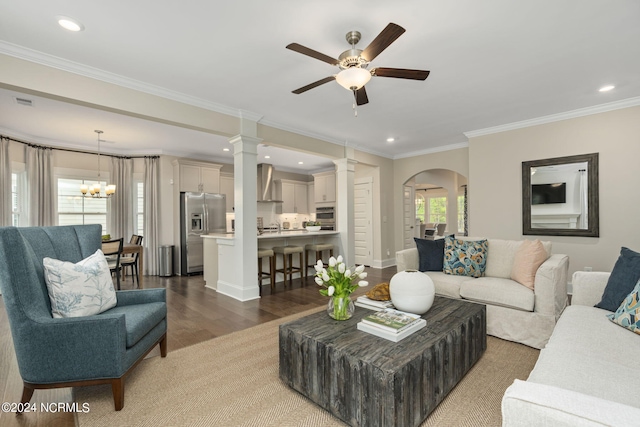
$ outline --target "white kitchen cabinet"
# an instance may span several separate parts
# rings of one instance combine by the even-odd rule
[[[283,201],[282,206],[282,213],[298,213],[307,214],[309,213],[308,200],[308,186],[306,182],[286,180],[275,180],[276,198]]]
[[[229,174],[220,174],[220,193],[226,195],[226,212],[230,213],[234,212],[234,179],[233,175]]]
[[[325,172],[327,173],[314,174],[314,188],[315,202],[318,203],[331,202],[335,202],[336,198],[336,180],[334,172]]]
[[[172,162],[174,169],[174,181],[177,180],[178,192],[195,192],[220,193],[220,171],[222,165],[194,161],[182,159],[177,159]]]

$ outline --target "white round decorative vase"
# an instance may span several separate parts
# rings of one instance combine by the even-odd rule
[[[390,279],[389,287],[391,299],[395,307],[399,310],[417,314],[424,314],[430,309],[433,303],[435,294],[435,288],[432,279],[425,274],[416,270],[406,270],[396,274]]]

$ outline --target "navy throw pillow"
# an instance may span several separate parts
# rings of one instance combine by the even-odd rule
[[[602,300],[594,306],[600,308],[610,311],[615,312],[619,307],[622,302],[633,290],[640,277],[640,254],[623,246],[619,257],[615,264],[603,293]]]
[[[418,270],[422,272],[429,271],[443,271],[444,249],[445,239],[430,240],[417,238],[414,238],[419,256],[419,266]]]

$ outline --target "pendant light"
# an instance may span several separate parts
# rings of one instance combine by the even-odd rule
[[[80,190],[84,197],[103,198],[109,198],[115,193],[116,189],[116,185],[110,184],[106,186],[104,194],[103,195],[101,187],[100,160],[101,153],[100,146],[101,141],[100,136],[103,132],[102,130],[95,130],[98,136],[97,138],[98,144],[98,176],[97,183],[90,186],[84,184],[80,186]]]

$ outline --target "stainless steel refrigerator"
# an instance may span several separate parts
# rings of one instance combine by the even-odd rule
[[[211,233],[226,233],[226,202],[224,194],[181,192],[180,196],[181,262],[181,274],[186,275],[203,272],[203,240],[201,236]]]

